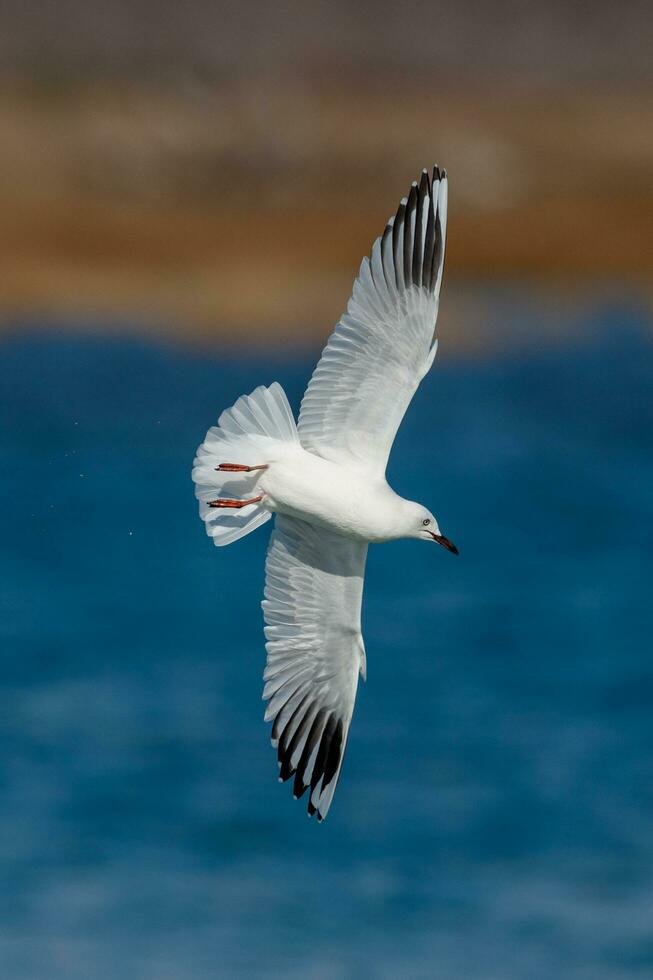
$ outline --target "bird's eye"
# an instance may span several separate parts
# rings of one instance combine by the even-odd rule
[[[430,519],[424,519],[422,522],[423,525],[426,526],[430,524]]]

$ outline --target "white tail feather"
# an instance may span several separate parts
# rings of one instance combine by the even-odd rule
[[[248,395],[241,396],[232,407],[221,413],[217,425],[209,429],[204,442],[200,446],[193,464],[192,478],[196,485],[195,494],[199,501],[199,512],[208,534],[217,546],[227,545],[239,539],[270,519],[271,513],[263,504],[251,504],[239,509],[210,508],[209,502],[219,497],[246,499],[256,496],[257,483],[262,471],[246,472],[218,472],[215,468],[224,463],[258,466],[266,463],[275,445],[280,441],[298,442],[296,424],[283,388],[276,381],[268,388],[261,386]]]

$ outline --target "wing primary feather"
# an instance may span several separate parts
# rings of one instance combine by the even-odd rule
[[[290,766],[289,757],[290,756],[286,755],[281,762],[281,766],[279,772],[279,781],[284,782],[288,780],[293,774],[294,770]]]
[[[278,740],[278,756],[279,762],[283,762],[283,758],[286,753],[289,740],[294,733],[295,727],[310,696],[310,693],[306,693],[294,710],[280,733],[276,736]],[[280,720],[283,708],[277,716],[273,725],[272,736],[274,738],[277,724]]]
[[[392,229],[393,243],[393,256],[395,271],[395,280],[397,290],[402,291],[404,287],[403,264],[403,251],[404,227],[406,212],[407,199],[403,198],[400,202]]]
[[[430,277],[430,290],[433,291],[436,287],[442,247],[442,228],[440,215],[437,198],[434,196],[432,210],[434,213],[434,248],[431,262]],[[438,184],[438,193],[442,184]]]
[[[325,766],[333,737],[337,727],[337,723],[335,715],[331,713],[328,718],[323,732],[315,762],[312,776],[310,784],[312,792],[324,774]]]
[[[341,754],[343,738],[343,723],[342,719],[338,719],[335,731],[329,747],[329,752],[324,767],[324,776],[323,789],[329,784],[338,770]]]
[[[284,756],[291,756],[290,746],[296,731],[309,707],[306,702],[310,700],[311,696],[310,690],[304,696],[293,712],[292,717],[288,719],[288,723],[285,727],[279,740],[279,763]]]
[[[392,245],[393,224],[388,223],[384,230],[381,242],[381,258],[382,266],[387,288],[392,296],[396,288],[396,276],[393,268],[387,268],[388,258],[388,247]]]
[[[298,799],[308,784],[304,779],[306,768],[323,730],[326,713],[326,709],[320,709],[315,716],[312,724],[297,767],[295,780],[293,788],[293,793]]]
[[[415,230],[415,241],[413,253],[412,274],[412,281],[418,286],[423,285],[423,263],[425,232],[425,209],[430,205],[430,186],[427,171],[423,169],[417,193],[416,219]]]
[[[433,198],[437,191],[437,184],[433,184],[431,192],[432,198],[428,201],[427,208],[427,220],[423,262],[423,284],[430,293],[434,290],[433,262],[435,251],[435,224],[434,203]]]
[[[300,775],[299,770],[295,774],[292,791],[293,797],[296,800],[300,799],[304,794],[308,788],[308,784],[304,783]]]
[[[436,245],[434,255],[433,269],[432,274],[434,282],[434,288],[437,281],[442,262],[443,254],[443,231],[440,211],[438,210],[435,220],[436,226]]]
[[[403,248],[403,267],[404,281],[406,288],[412,284],[412,259],[414,247],[415,235],[415,216],[417,197],[417,184],[413,182],[409,194],[406,209]]]
[[[282,768],[280,774],[280,779],[285,782],[296,771],[296,767],[292,765],[292,759],[306,732],[315,715],[309,706],[298,725],[296,731],[294,732],[282,761]]]

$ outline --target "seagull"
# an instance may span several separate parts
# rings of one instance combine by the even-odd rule
[[[245,395],[222,414],[197,451],[192,473],[200,516],[215,545],[224,547],[276,516],[267,554],[263,607],[267,657],[264,679],[265,720],[272,723],[271,740],[278,753],[279,781],[293,780],[293,796],[298,799],[308,790],[308,814],[322,821],[329,811],[341,770],[360,676],[366,679],[366,655],[361,630],[361,605],[368,544],[406,538],[438,544],[454,554],[459,554],[426,507],[398,496],[385,480],[387,461],[399,424],[418,386],[431,367],[437,350],[435,331],[444,261],[448,185],[446,172],[435,166],[430,176],[425,169],[362,262],[347,308],[325,347],[302,400],[297,424],[282,387],[276,382]]]

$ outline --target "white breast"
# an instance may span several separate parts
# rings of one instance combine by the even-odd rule
[[[270,461],[268,470],[261,476],[258,485],[266,495],[265,503],[273,511],[309,521],[366,541],[384,540],[392,536],[391,530],[397,498],[386,482],[359,469],[328,461],[297,446],[284,447],[275,459]]]

